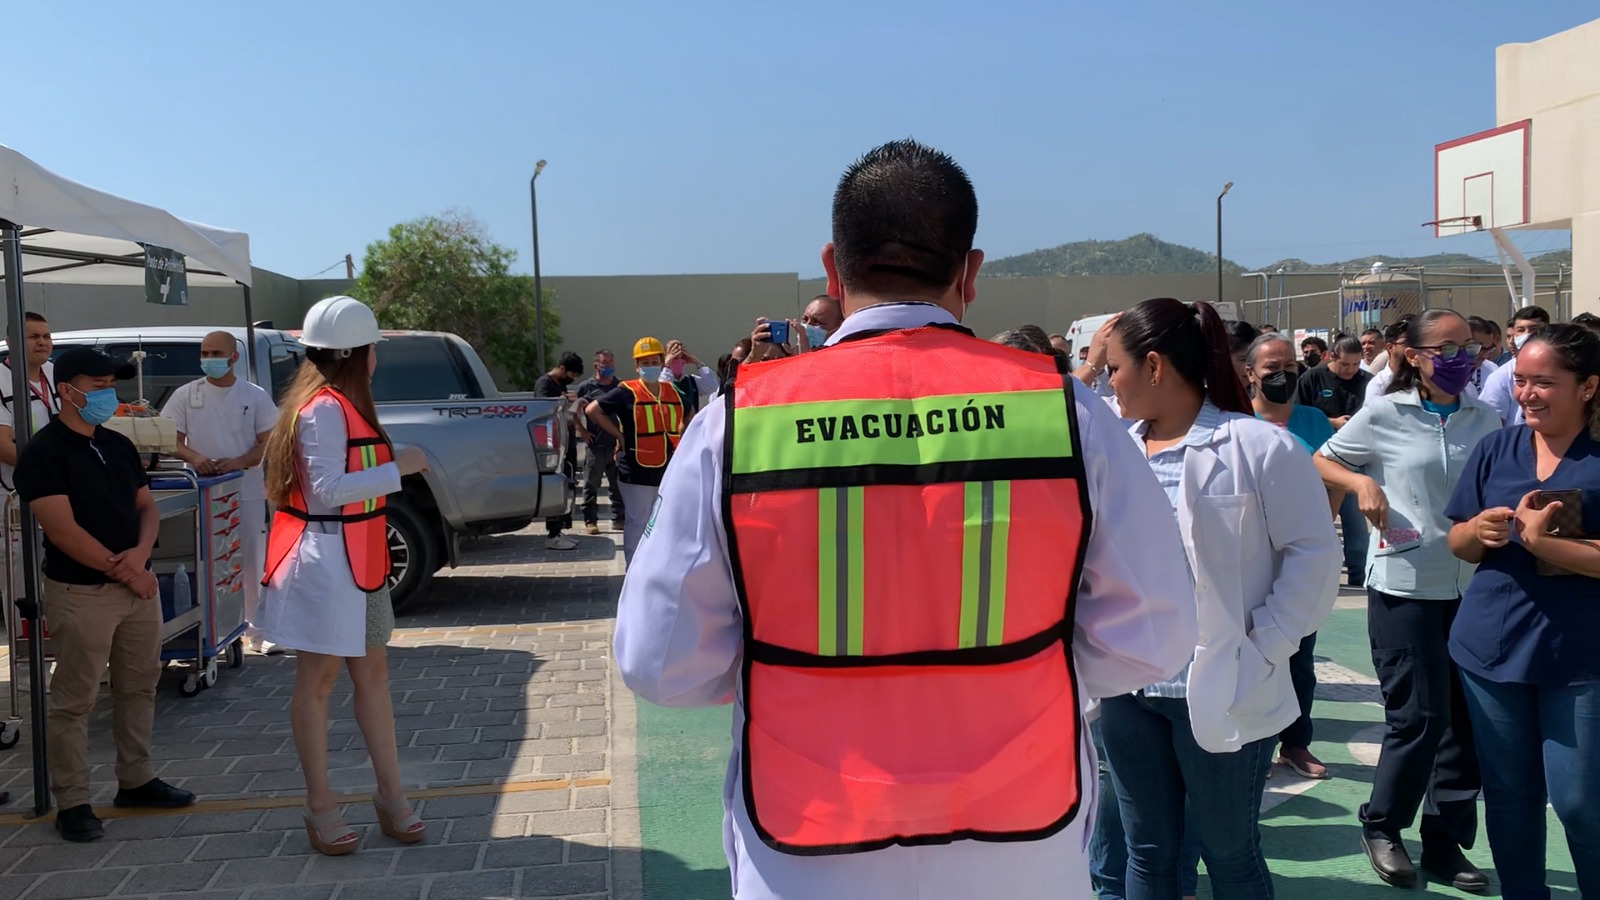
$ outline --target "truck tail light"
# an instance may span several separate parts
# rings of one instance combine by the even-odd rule
[[[548,416],[530,423],[529,428],[530,435],[541,469],[546,471],[559,469],[563,449],[561,445],[560,434],[553,416]]]

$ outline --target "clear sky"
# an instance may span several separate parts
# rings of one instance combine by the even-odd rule
[[[970,172],[981,202],[979,245],[996,257],[1085,238],[1115,239],[1142,232],[1205,249],[1214,243],[1214,196],[1228,180],[1226,256],[1250,266],[1290,256],[1321,262],[1381,252],[1409,255],[1453,251],[1493,254],[1487,238],[1432,239],[1432,145],[1494,126],[1494,46],[1537,39],[1594,18],[1594,0],[1285,3],[1280,0],[1130,0],[958,3],[941,0],[566,3],[382,0],[120,3],[8,2],[4,17],[6,70],[22,90],[4,90],[0,140],[61,174],[200,221],[250,232],[255,264],[301,278],[363,249],[396,222],[453,208],[470,211],[531,270],[527,180],[537,159],[551,161],[539,181],[542,270],[551,274],[819,271],[832,189],[844,166],[875,143],[910,135],[952,153]],[[1568,234],[1547,232],[1520,239],[1530,252],[1568,246]]]

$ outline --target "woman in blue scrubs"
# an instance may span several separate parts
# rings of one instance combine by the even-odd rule
[[[1535,510],[1540,492],[1575,491],[1581,500],[1581,535],[1600,536],[1600,337],[1577,325],[1555,325],[1531,336],[1518,354],[1513,393],[1525,420],[1486,439],[1476,448],[1445,512],[1456,523],[1448,535],[1452,551],[1463,560],[1478,564],[1451,632],[1449,649],[1461,672],[1482,770],[1487,835],[1506,900],[1546,900],[1546,802],[1563,824],[1581,895],[1600,898],[1600,651],[1600,540],[1550,535],[1551,526],[1563,522],[1572,531],[1572,497]]]

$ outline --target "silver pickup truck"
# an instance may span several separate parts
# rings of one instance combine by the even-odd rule
[[[477,352],[452,333],[388,332],[379,346],[373,390],[381,424],[398,445],[416,445],[429,456],[430,471],[405,479],[402,494],[390,498],[388,518],[392,560],[391,593],[397,608],[423,595],[437,570],[458,565],[460,537],[515,532],[536,520],[571,512],[571,485],[562,470],[562,455],[571,436],[562,401],[500,391]],[[143,399],[160,408],[176,387],[200,377],[199,345],[206,334],[219,329],[234,334],[242,354],[237,372],[280,396],[303,359],[304,351],[293,333],[268,327],[255,328],[255,371],[247,372],[244,329],[173,326],[72,331],[55,334],[55,353],[77,346],[94,346],[124,359],[143,350],[142,383],[118,386],[123,401]]]

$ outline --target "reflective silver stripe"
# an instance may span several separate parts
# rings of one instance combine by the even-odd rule
[[[836,556],[836,652],[840,655],[849,655],[849,617],[850,579],[849,575],[850,541],[849,488],[835,488],[836,518],[835,552]]]
[[[978,569],[977,618],[976,646],[988,646],[988,622],[990,614],[991,590],[991,576],[993,560],[994,502],[995,489],[992,481],[981,482],[981,515]]]

